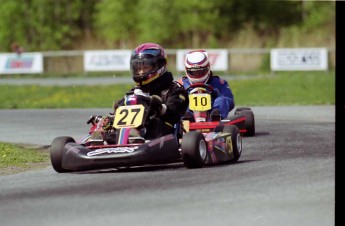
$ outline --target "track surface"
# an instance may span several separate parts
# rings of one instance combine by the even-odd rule
[[[58,174],[50,167],[44,169],[0,177],[0,225],[53,225],[92,225],[189,226],[229,225],[244,226],[253,225],[273,226],[286,225],[321,226],[334,225],[335,201],[335,106],[309,106],[307,107],[252,107],[256,122],[256,136],[243,138],[244,150],[238,163],[189,170],[180,164],[135,168],[123,171],[113,169],[80,173]],[[49,146],[55,136],[68,135],[79,138],[89,130],[85,122],[91,114],[106,114],[110,109],[69,109],[67,110],[0,110],[0,141],[34,144],[40,146]]]

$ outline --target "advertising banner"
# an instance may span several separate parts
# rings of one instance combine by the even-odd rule
[[[131,50],[118,50],[100,51],[96,50],[98,51],[85,51],[84,54],[84,71],[129,71],[130,69],[130,62]]]
[[[271,60],[271,71],[297,71],[320,70],[328,70],[328,57],[326,48],[280,48],[278,49],[272,49],[270,54]]]
[[[43,71],[43,58],[42,53],[23,53],[19,54],[13,53],[9,53],[11,54],[0,54],[0,74],[23,74],[38,73],[42,73]]]
[[[216,71],[227,71],[228,69],[228,51],[225,49],[206,49],[204,50],[208,52],[208,55],[211,67],[211,70]],[[185,57],[186,53],[190,51],[191,50],[182,49],[184,50],[177,50],[176,59],[176,67],[178,71],[184,71],[185,69],[184,65]]]

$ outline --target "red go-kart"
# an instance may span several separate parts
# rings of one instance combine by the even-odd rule
[[[236,109],[233,116],[230,112],[227,118],[221,119],[220,114],[215,111],[211,112],[211,95],[213,91],[213,87],[207,84],[201,83],[195,83],[188,87],[187,90],[189,94],[189,99],[190,103],[189,108],[192,111],[192,115],[187,113],[185,117],[189,122],[189,131],[198,130],[203,132],[207,132],[214,131],[215,128],[220,125],[236,125],[239,129],[241,135],[246,136],[255,136],[255,124],[254,115],[250,107],[241,107]]]

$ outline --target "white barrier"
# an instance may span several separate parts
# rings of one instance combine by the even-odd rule
[[[85,51],[84,54],[84,71],[129,71],[130,69],[130,62],[131,50],[111,50],[107,51]]]
[[[4,54],[0,54],[0,74],[23,74],[38,73],[42,73],[43,71],[43,57],[42,53],[31,53],[27,52],[29,53],[15,54],[17,53]]]
[[[211,67],[213,71],[227,71],[228,69],[228,51],[225,49],[205,49],[208,53],[208,55]],[[185,69],[184,65],[185,57],[186,53],[190,51],[191,50],[182,49],[184,50],[177,50],[176,57],[176,67],[177,71],[184,71]]]
[[[301,71],[324,70],[328,70],[328,57],[326,48],[280,48],[278,49],[272,49],[270,54],[271,60],[271,71]]]
[[[129,72],[130,68],[129,63],[131,52],[133,50],[99,50],[91,51],[73,50],[71,51],[51,51],[39,53],[31,53],[29,52],[18,55],[15,53],[6,53],[0,54],[0,74],[23,74],[49,72],[51,63],[56,58],[66,57],[65,62],[67,65],[67,72],[63,73],[69,73],[71,63],[74,69],[78,68],[81,59],[81,69],[85,71],[124,71]],[[329,60],[332,60],[336,49],[320,48],[291,48],[269,49],[235,49],[206,49],[209,53],[211,63],[213,71],[228,71],[231,63],[229,57],[234,56],[233,59],[239,54],[256,55],[271,54],[271,71],[288,70],[292,71],[299,70],[328,70]],[[184,60],[186,52],[190,49],[167,49],[168,56],[168,62],[171,56],[175,56],[176,61],[172,60],[178,72],[184,71]],[[43,66],[43,60],[50,57],[50,63]],[[57,68],[51,67],[55,70],[64,70],[61,68]],[[78,60],[76,61],[71,61],[71,57]],[[327,58],[330,51],[330,59]]]

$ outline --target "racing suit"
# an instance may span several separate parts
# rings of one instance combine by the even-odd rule
[[[233,109],[235,105],[234,101],[234,97],[232,92],[229,86],[227,81],[217,76],[214,76],[212,72],[211,73],[210,77],[206,83],[214,88],[213,92],[211,96],[212,100],[212,107],[211,111],[216,110],[214,109],[219,109],[222,120],[223,119],[227,117],[229,112]],[[189,80],[186,76],[184,76],[179,81],[182,85],[183,83],[184,88],[188,88],[191,84]]]
[[[159,115],[152,119],[146,127],[145,139],[153,139],[169,134],[174,133],[174,124],[179,123],[182,117],[185,113],[188,107],[189,103],[188,95],[186,91],[182,85],[177,82],[173,80],[173,76],[170,72],[166,72],[150,85],[149,90],[143,90],[144,93],[148,94],[148,96],[156,95],[161,98],[162,102],[166,107],[163,114]],[[117,107],[121,106],[126,105],[126,100],[127,99],[123,98],[114,104],[114,114]],[[109,143],[114,143],[114,134],[110,134],[105,140]],[[135,89],[141,89],[137,86],[132,88],[129,92],[134,92]]]

